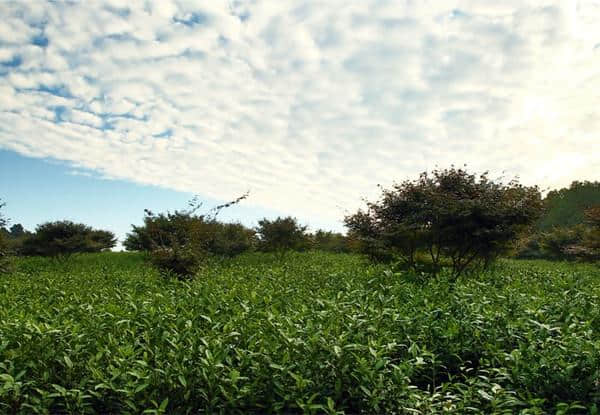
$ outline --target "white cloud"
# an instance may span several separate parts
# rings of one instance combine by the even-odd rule
[[[77,167],[97,170],[104,175],[227,199],[251,189],[251,203],[285,212],[322,219],[337,219],[360,204],[363,196],[375,196],[377,182],[386,185],[436,166],[467,163],[475,170],[519,175],[524,182],[550,187],[563,186],[575,179],[597,179],[600,170],[599,107],[600,73],[600,2],[510,1],[464,0],[451,4],[435,1],[280,1],[238,0],[226,2],[163,1],[138,3],[123,8],[123,2],[0,2],[3,25],[0,31],[0,146],[32,156],[70,160]]]

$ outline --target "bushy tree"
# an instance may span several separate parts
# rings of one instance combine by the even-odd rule
[[[276,252],[283,256],[287,251],[294,250],[302,250],[310,247],[310,241],[306,232],[307,226],[300,225],[295,217],[279,217],[273,220],[264,218],[258,222],[256,233],[258,237],[258,245],[260,250],[267,252]]]
[[[251,249],[253,245],[255,234],[253,230],[246,227],[239,223],[222,223],[213,218],[202,215],[196,215],[183,211],[155,214],[147,210],[144,219],[144,225],[140,226],[132,225],[132,232],[127,235],[124,244],[125,248],[130,251],[151,251],[159,246],[165,248],[172,248],[176,246],[186,245],[193,242],[198,250],[208,253],[223,256],[234,256]]]
[[[539,237],[541,250],[545,258],[563,260],[573,260],[577,258],[578,247],[580,246],[585,232],[585,227],[581,225],[567,227],[569,228],[556,227],[549,231],[541,233]]]
[[[593,206],[592,206],[585,210],[584,213],[584,217],[585,223],[595,229],[600,229],[600,204],[597,205]]]
[[[254,230],[246,227],[240,223],[224,223],[216,222],[214,231],[214,235],[210,242],[208,251],[216,255],[231,257],[253,249],[256,241],[256,234]]]
[[[114,234],[110,231],[94,229],[84,224],[66,220],[62,221],[48,222],[38,226],[33,234],[24,240],[21,249],[21,253],[25,255],[56,256],[63,256],[76,253],[91,252],[99,252],[110,249],[116,245],[116,239]]]
[[[254,231],[238,223],[222,223],[217,220],[217,215],[221,210],[239,202],[247,197],[247,193],[231,202],[216,207],[204,215],[196,212],[202,207],[195,197],[190,203],[190,208],[186,210],[156,214],[146,209],[143,226],[133,226],[132,232],[127,235],[124,245],[127,250],[149,251],[151,262],[162,271],[174,274],[180,278],[191,277],[206,258],[210,256],[234,256],[252,248],[254,240]]]
[[[428,271],[434,274],[440,270],[443,260],[450,264],[453,277],[457,277],[466,270],[478,266],[486,268],[500,255],[508,250],[518,235],[538,219],[542,210],[541,195],[537,187],[525,187],[515,180],[505,183],[492,181],[486,173],[477,176],[459,168],[452,168],[422,173],[417,180],[407,180],[388,189],[383,189],[381,199],[374,203],[368,203],[368,209],[346,217],[345,222],[351,233],[362,240],[364,251],[372,256],[399,256],[410,269],[419,269],[418,253],[426,253],[429,258]]]

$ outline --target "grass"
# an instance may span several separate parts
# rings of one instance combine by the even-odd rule
[[[600,403],[600,271],[597,266],[535,261],[504,261],[494,271],[460,280],[453,286],[442,277],[426,282],[367,263],[355,256],[314,252],[288,255],[284,262],[265,254],[250,254],[208,266],[189,283],[163,279],[136,254],[111,253],[77,256],[61,262],[38,258],[20,259],[13,273],[0,278],[0,412],[9,413],[351,413],[560,413],[597,414]]]

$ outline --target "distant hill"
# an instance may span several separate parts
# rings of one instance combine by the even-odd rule
[[[588,208],[594,205],[600,205],[600,182],[591,182],[587,181],[583,182],[574,181],[569,188],[565,188],[549,192],[545,199],[547,205],[547,211],[537,224],[538,230],[545,231],[555,227],[568,227],[579,224],[583,222],[583,211]]]

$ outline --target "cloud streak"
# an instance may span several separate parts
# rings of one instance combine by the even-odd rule
[[[0,10],[5,22],[0,28],[0,146],[29,156],[57,158],[106,175],[227,200],[251,188],[251,203],[294,214],[335,219],[358,206],[362,196],[373,196],[377,182],[386,185],[434,166],[466,163],[475,170],[518,175],[526,182],[559,187],[575,179],[596,179],[600,168],[599,120],[600,58],[600,2],[505,1],[495,5],[487,1],[464,0],[452,5],[425,1],[228,1],[194,2],[165,0],[139,3],[124,9],[119,1],[71,2],[1,2]]]

